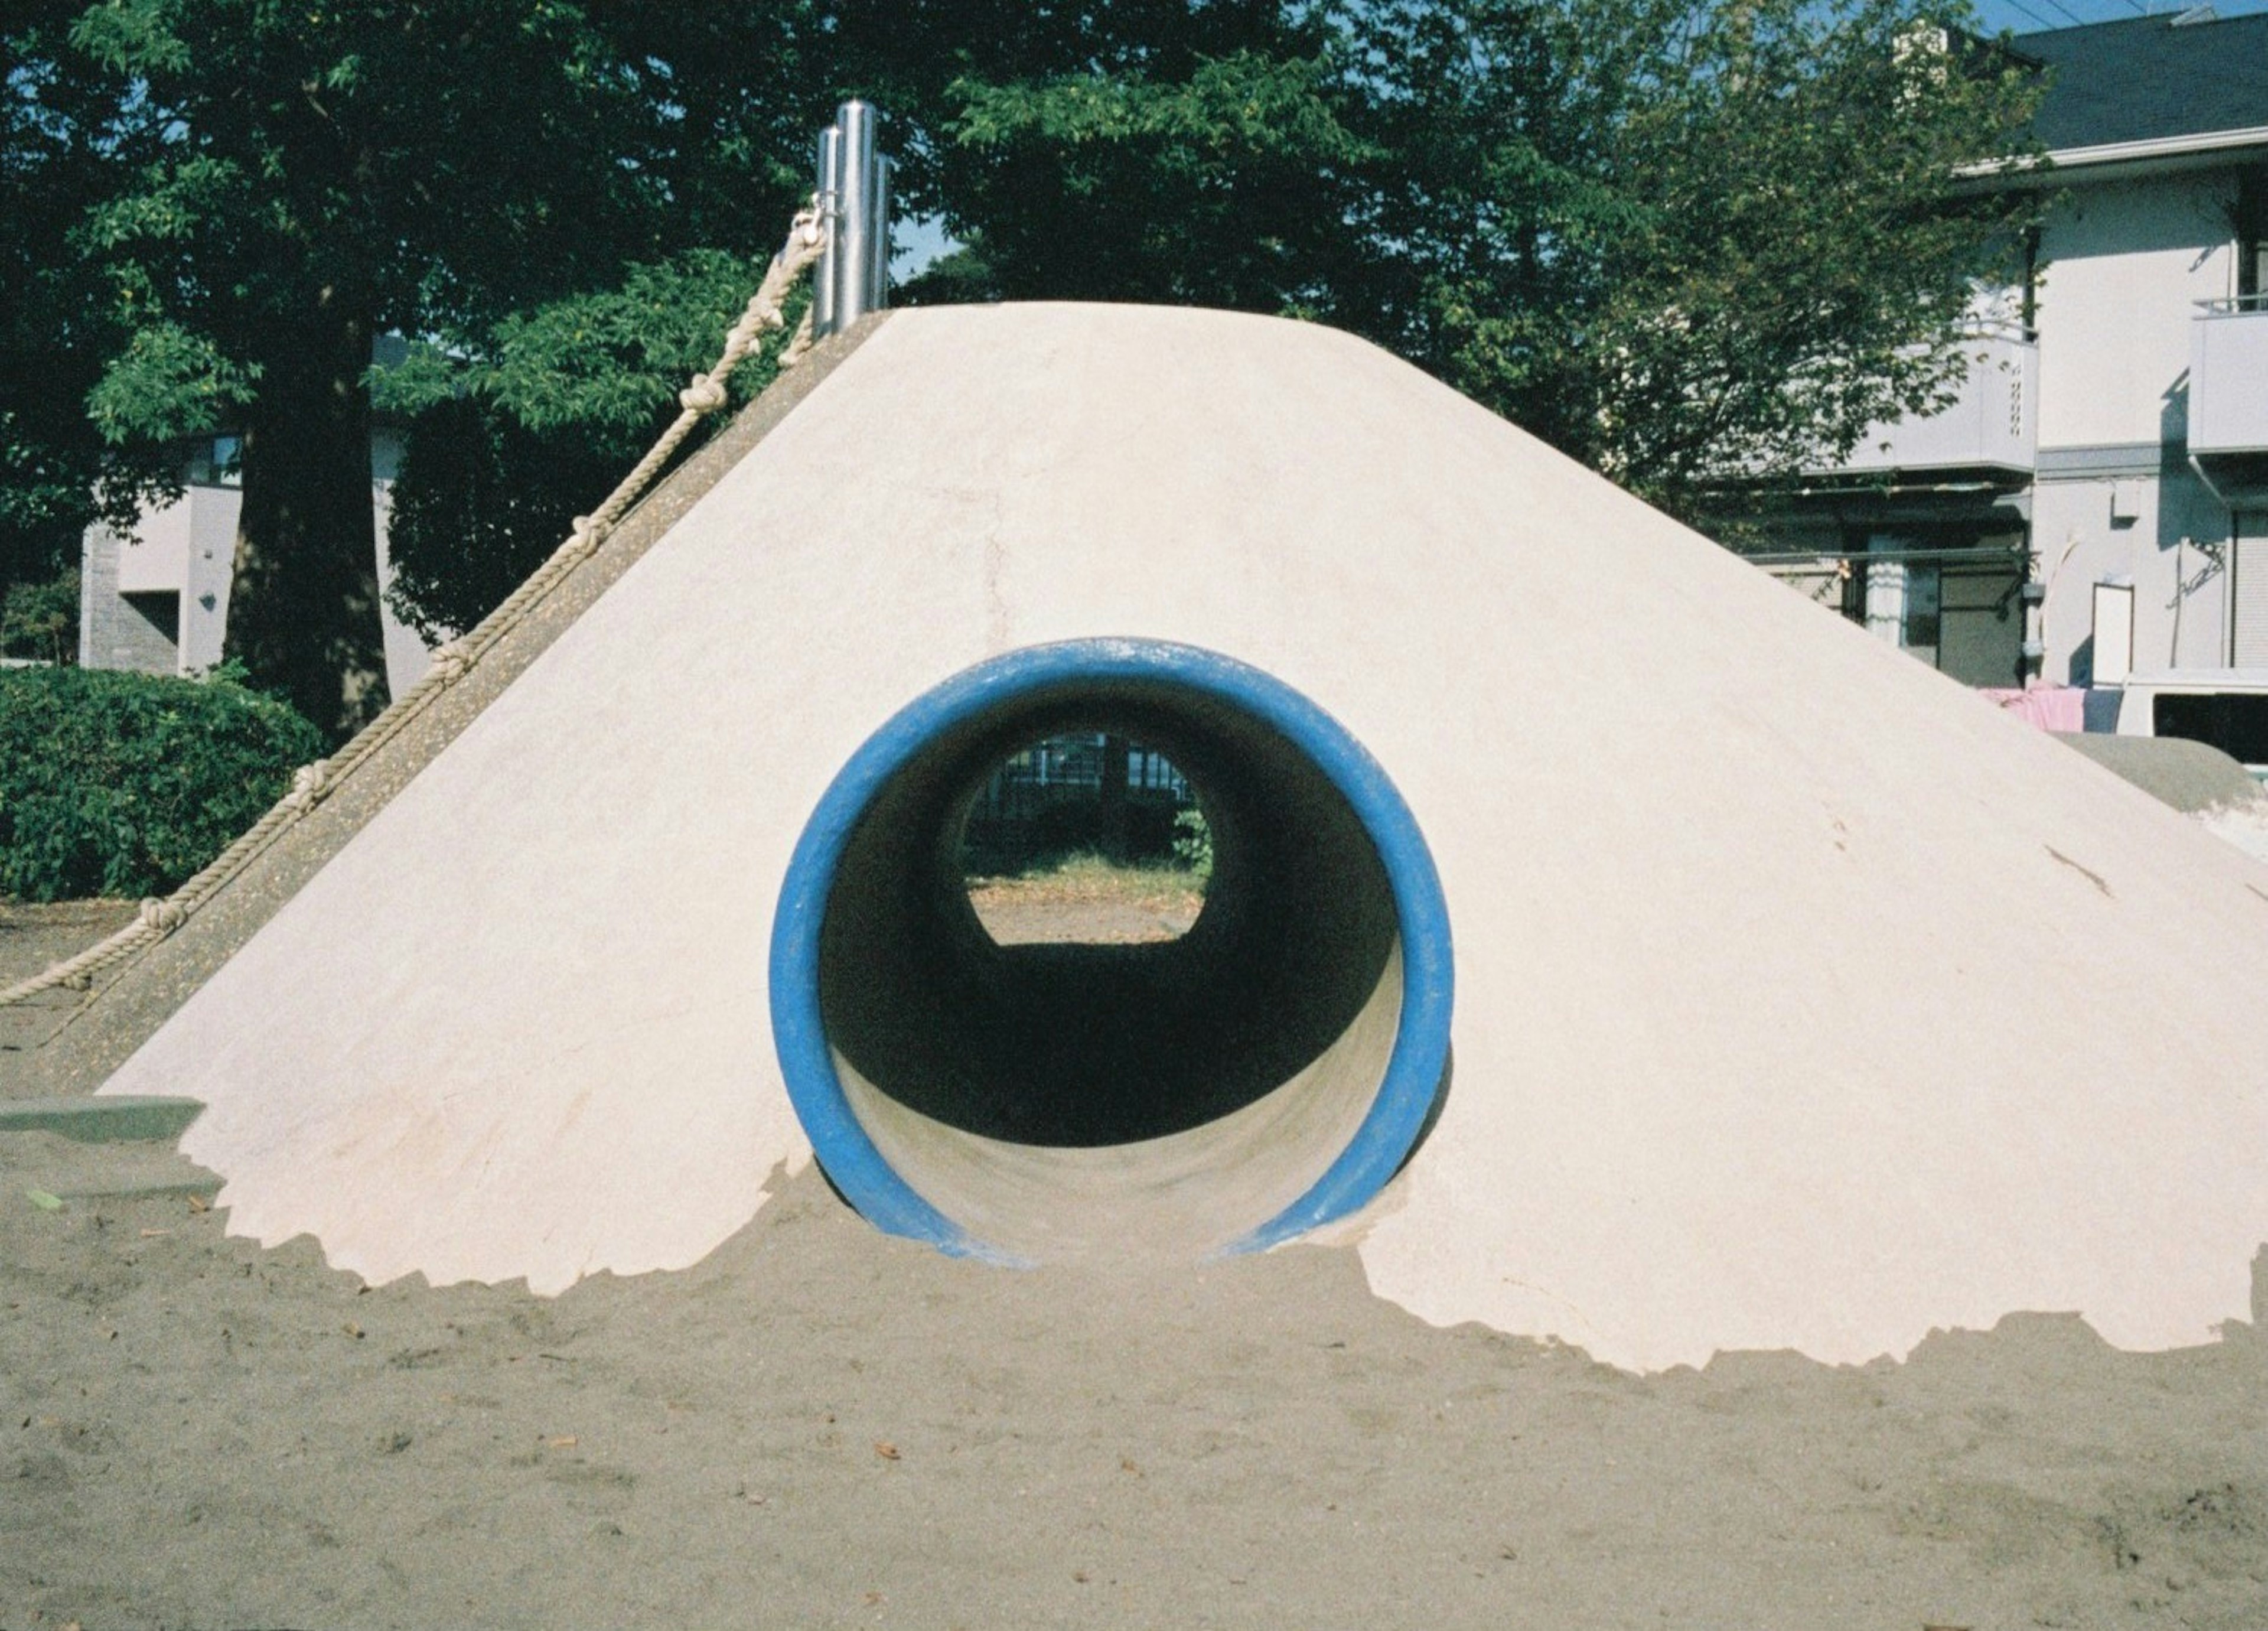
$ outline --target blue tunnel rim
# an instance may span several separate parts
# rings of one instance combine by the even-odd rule
[[[960,671],[899,709],[854,752],[824,793],[797,842],[782,882],[770,948],[769,996],[775,1050],[792,1104],[825,1173],[845,1199],[876,1228],[958,1255],[1005,1263],[1020,1260],[970,1234],[921,1195],[882,1155],[851,1108],[833,1060],[820,998],[820,939],[836,875],[857,823],[880,792],[939,734],[1032,693],[1071,682],[1142,682],[1181,688],[1226,704],[1271,727],[1320,768],[1355,812],[1386,872],[1395,908],[1403,962],[1403,1002],[1394,1044],[1375,1096],[1353,1136],[1312,1186],[1278,1213],[1220,1249],[1223,1256],[1263,1250],[1336,1221],[1366,1206],[1401,1169],[1431,1118],[1448,1061],[1454,963],[1446,898],[1421,828],[1382,766],[1334,717],[1265,671],[1206,648],[1149,638],[1083,638],[1020,647]]]

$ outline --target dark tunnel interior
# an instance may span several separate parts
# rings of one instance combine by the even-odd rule
[[[929,741],[873,798],[850,835],[825,907],[820,945],[820,998],[828,1038],[861,1076],[902,1105],[961,1132],[1027,1145],[1090,1148],[1159,1138],[1213,1122],[1276,1089],[1331,1046],[1373,994],[1396,941],[1397,915],[1388,873],[1353,808],[1309,756],[1270,726],[1215,697],[1164,683],[1082,681],[1020,695]],[[1188,776],[1211,824],[1215,866],[1204,911],[1187,935],[1155,944],[994,944],[969,906],[959,860],[963,818],[989,774],[1006,756],[1038,739],[1078,730],[1130,735],[1163,753]]]

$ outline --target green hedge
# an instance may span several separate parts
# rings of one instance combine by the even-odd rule
[[[37,901],[100,896],[129,897],[168,893],[208,863],[289,787],[293,769],[320,756],[323,742],[314,727],[284,704],[224,681],[192,681],[118,672],[51,668],[0,670],[0,895]]]

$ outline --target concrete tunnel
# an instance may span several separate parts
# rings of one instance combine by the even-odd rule
[[[1267,1246],[1365,1205],[1408,1157],[1447,1087],[1453,952],[1440,885],[1413,817],[1377,762],[1315,705],[1258,670],[1213,653],[1156,641],[1073,641],[1014,653],[964,673],[911,704],[867,742],[828,790],[789,866],[776,919],[770,972],[774,1036],[789,1092],[823,1168],[850,1203],[883,1228],[974,1254],[1030,1260],[1103,1249],[1197,1251]],[[1146,945],[994,945],[968,903],[957,855],[965,812],[993,766],[1020,746],[1074,729],[1132,735],[1161,751],[1189,777],[1214,836],[1214,871],[1202,913],[1183,937]]]
[[[2268,875],[2228,845],[1393,357],[1322,326],[1186,309],[1007,305],[900,311],[826,343],[674,475],[406,740],[342,784],[306,822],[307,870],[251,874],[102,994],[99,1007],[153,1015],[145,1030],[76,1023],[107,1092],[202,1099],[181,1149],[222,1176],[230,1229],[269,1244],[310,1233],[333,1264],[372,1279],[515,1280],[555,1293],[588,1274],[680,1268],[730,1239],[813,1155],[866,1217],[951,1250],[1013,1262],[1129,1250],[1183,1256],[1303,1238],[1350,1244],[1373,1288],[1425,1318],[1556,1339],[1648,1369],[1756,1347],[1858,1362],[2021,1309],[2077,1310],[2122,1347],[2195,1343],[2250,1309],[2250,1259],[2268,1234],[2268,1010],[2256,990]],[[960,801],[1000,753],[1074,725],[1134,734],[1189,773],[1216,825],[1219,887],[1183,941],[1153,949],[998,948],[972,922],[946,856]]]

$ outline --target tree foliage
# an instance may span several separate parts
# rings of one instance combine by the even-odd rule
[[[26,578],[0,586],[0,656],[56,665],[69,664],[75,660],[77,636],[80,573],[75,566],[65,566],[47,579]]]
[[[2017,191],[1954,192],[1960,166],[2019,151],[2035,85],[1923,0],[693,0],[638,7],[582,0],[22,0],[4,30],[9,95],[0,174],[33,247],[0,247],[0,334],[11,358],[48,358],[69,413],[0,378],[1,502],[83,524],[96,471],[225,421],[244,431],[245,511],[230,650],[328,729],[346,729],[380,701],[367,487],[372,398],[410,425],[394,516],[399,601],[427,630],[467,626],[551,547],[666,417],[682,376],[704,365],[806,187],[812,135],[843,94],[869,94],[889,112],[902,204],[943,223],[957,248],[903,294],[909,299],[1057,298],[1196,303],[1321,319],[1364,333],[1658,501],[1690,512],[1712,483],[1789,469],[1850,446],[1868,422],[1942,396],[1976,285],[1996,279],[2029,204]],[[409,336],[409,356],[372,376],[372,336]]]
[[[394,486],[389,534],[394,609],[430,640],[469,629],[510,594],[566,535],[576,515],[594,509],[676,410],[680,383],[713,365],[723,333],[740,316],[756,276],[748,259],[718,250],[694,250],[665,262],[630,266],[618,286],[566,297],[500,320],[482,344],[449,354],[425,345],[374,380],[379,405],[411,417],[402,463]],[[731,401],[743,403],[775,378],[778,340],[737,368],[730,382]],[[798,289],[786,305],[789,327],[799,319],[808,290]]]
[[[950,215],[982,247],[997,298],[1104,299],[1321,314],[1336,310],[1359,263],[1348,216],[1360,205],[1362,173],[1382,166],[1385,155],[1344,120],[1320,57],[1275,57],[1242,50],[1226,58],[1196,60],[1181,78],[1063,77],[1010,86],[963,78],[948,89],[954,103],[951,142],[937,168]]]
[[[1784,472],[1847,451],[1871,421],[1937,404],[1960,364],[1957,342],[1977,288],[2020,275],[2010,254],[2035,203],[2017,193],[1952,194],[1960,167],[2020,151],[2037,86],[2012,60],[1970,48],[1903,0],[1753,0],[1705,8],[1649,0],[1543,6],[1465,0],[1456,6],[1408,5],[1366,13],[1370,51],[1393,63],[1395,151],[1411,154],[1398,205],[1412,275],[1390,337],[1445,377],[1570,453],[1675,506],[1721,477]]]
[[[89,299],[82,269],[67,247],[70,234],[103,182],[105,162],[76,135],[105,104],[105,91],[69,58],[65,35],[78,5],[58,0],[14,0],[0,24],[0,219],[7,228],[0,233],[0,597],[14,583],[46,584],[77,559],[80,535],[96,520],[126,522],[142,497],[166,490],[168,471],[145,449],[113,449],[82,407],[107,353],[124,339],[102,303]]]
[[[369,369],[374,336],[390,331],[478,347],[529,307],[609,285],[626,265],[688,241],[733,247],[772,232],[787,190],[751,154],[777,149],[779,101],[746,90],[771,66],[793,0],[625,8],[549,0],[351,0],[292,7],[260,0],[107,0],[75,9],[63,49],[45,35],[48,55],[107,87],[72,134],[99,158],[103,181],[79,217],[70,247],[99,276],[101,303],[124,331],[88,397],[93,423],[114,442],[150,444],[240,420],[244,499],[228,649],[328,730],[348,730],[384,702],[371,518]],[[717,170],[737,159],[731,195]]]
[[[1904,0],[1375,0],[1297,15],[1302,25],[1272,55],[1192,59],[1179,77],[1150,68],[997,83],[968,73],[944,88],[937,173],[942,210],[971,253],[932,280],[939,294],[1183,300],[1325,318],[1379,340],[1562,448],[1675,508],[1690,509],[1712,482],[1788,471],[1849,448],[1870,422],[1940,402],[1959,368],[1962,325],[1979,284],[2004,281],[2032,202],[2016,191],[1953,195],[1959,167],[2019,152],[2037,87],[2015,63]]]

